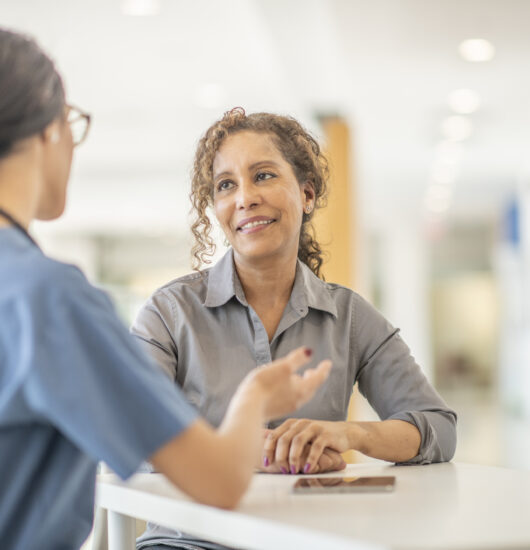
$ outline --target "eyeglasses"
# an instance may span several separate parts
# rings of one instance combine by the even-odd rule
[[[91,120],[91,115],[72,105],[67,105],[67,121],[69,124],[71,129],[73,142],[74,146],[81,144],[87,136]]]

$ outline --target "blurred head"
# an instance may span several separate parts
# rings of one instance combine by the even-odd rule
[[[192,226],[195,242],[192,251],[195,270],[214,252],[214,244],[210,235],[212,225],[207,212],[208,207],[213,207],[218,220],[235,253],[249,257],[281,252],[281,248],[294,246],[299,259],[310,267],[319,276],[322,262],[322,249],[315,238],[311,221],[316,209],[323,206],[327,190],[328,170],[327,162],[316,141],[294,118],[266,113],[246,114],[241,107],[228,112],[208,129],[197,147],[193,171],[191,197],[195,218]],[[262,222],[270,225],[266,229],[246,227],[242,232],[241,222],[257,217]]]
[[[0,165],[18,155],[22,155],[30,149],[37,151],[39,178],[38,197],[34,197],[37,206],[35,217],[42,219],[51,219],[60,215],[64,208],[67,182],[71,164],[73,144],[71,131],[67,119],[70,110],[65,103],[65,94],[61,78],[50,59],[33,40],[23,35],[0,28]]]

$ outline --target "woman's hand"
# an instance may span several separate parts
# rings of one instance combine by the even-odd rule
[[[341,454],[326,447],[322,454],[312,473],[323,473],[343,470],[346,466],[346,464],[341,455]],[[260,465],[257,470],[266,473],[277,473],[288,474],[289,472],[285,467],[281,467],[276,463],[268,466]],[[305,448],[302,457],[302,462],[306,463],[311,447],[309,443]]]
[[[312,350],[302,347],[293,351],[283,358],[258,368],[251,372],[245,379],[238,390],[238,394],[251,392],[247,395],[255,395],[256,390],[263,401],[265,419],[268,420],[286,415],[297,409],[312,398],[317,389],[321,386],[328,377],[332,362],[328,360],[323,361],[315,368],[307,370],[301,375],[296,372],[309,361],[312,354]]]
[[[293,473],[315,473],[322,470],[317,469],[325,450],[333,451],[338,454],[353,448],[350,441],[351,424],[344,422],[318,421],[306,419],[288,419],[275,429],[270,431],[265,438],[264,447],[263,464],[273,465],[281,471]]]
[[[300,375],[295,372],[310,360],[311,353],[304,348],[299,348],[284,358],[256,369],[243,380],[231,401],[223,421],[216,431],[204,421],[198,418],[185,430],[177,435],[153,454],[150,460],[158,471],[163,473],[180,488],[201,502],[226,508],[233,508],[239,501],[251,480],[255,465],[262,453],[263,447],[263,435],[260,428],[267,419],[287,414],[310,399],[327,377],[331,366],[329,361],[322,362],[316,369],[309,369]]]

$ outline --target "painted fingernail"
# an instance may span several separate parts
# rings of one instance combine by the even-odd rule
[[[306,463],[304,467],[303,472],[306,473],[311,469],[311,467],[310,463]]]
[[[269,465],[269,461],[268,457],[265,456],[263,459],[263,461],[264,467],[268,467]]]
[[[287,474],[288,472],[286,468],[282,466],[281,468],[281,472],[284,474]]]
[[[313,350],[310,348],[305,348],[304,352],[307,357],[311,357],[313,353]]]
[[[290,468],[291,474],[296,474],[296,467],[293,465],[292,464]]]

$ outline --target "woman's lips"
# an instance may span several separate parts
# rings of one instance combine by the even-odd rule
[[[237,224],[236,230],[245,233],[251,233],[263,230],[264,229],[271,224],[277,220],[268,216],[259,215],[261,216],[255,216],[243,219]]]
[[[245,223],[239,227],[238,226],[238,231],[246,234],[258,232],[263,230],[276,221],[273,219],[268,219],[266,220],[260,220],[248,222]]]

